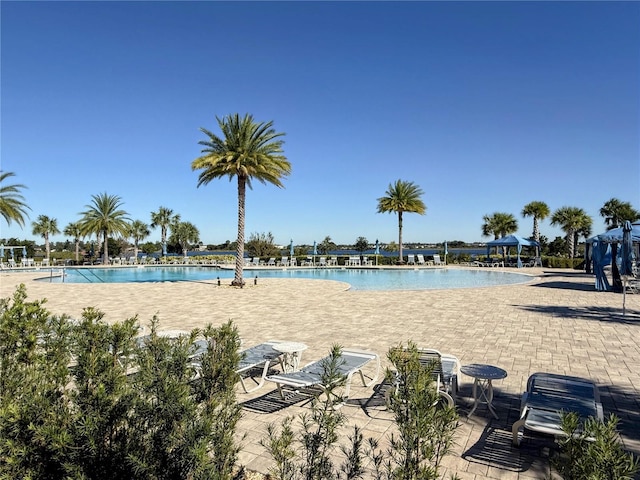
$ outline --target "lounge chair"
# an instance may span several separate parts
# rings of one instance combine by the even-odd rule
[[[250,393],[258,389],[264,385],[265,379],[270,369],[275,363],[279,363],[283,367],[282,359],[283,354],[272,347],[281,341],[271,340],[240,351],[241,358],[236,373],[238,374],[240,383],[245,393]],[[201,364],[200,356],[207,350],[207,344],[206,340],[200,340],[195,342],[195,350],[192,356],[192,365],[198,370]],[[256,384],[250,387],[244,382],[249,378]]]
[[[417,254],[416,256],[417,260],[417,264],[420,265],[425,265],[426,263],[425,259],[423,254]]]
[[[282,256],[280,261],[278,263],[279,266],[289,266],[289,263],[288,256]]]
[[[327,265],[327,261],[325,256],[321,256],[320,258],[319,256],[318,265],[320,267],[326,267]]]
[[[598,389],[592,381],[583,378],[547,373],[535,373],[529,377],[527,384],[527,391],[522,394],[520,419],[512,425],[513,445],[519,445],[525,429],[558,437],[565,435],[561,427],[561,412],[575,412],[583,419],[590,417],[595,417],[601,420],[604,418]]]
[[[418,348],[417,350],[419,363],[424,367],[432,368],[431,372],[437,387],[439,395],[444,398],[449,406],[454,407],[457,399],[458,385],[458,378],[460,374],[460,363],[457,357],[449,354],[443,354],[434,349]],[[402,379],[397,376],[395,388],[397,388]]]
[[[434,254],[433,257],[433,262],[435,266],[442,266],[446,265],[444,263],[441,259],[439,254]]]
[[[331,256],[328,261],[328,265],[331,266],[336,266],[338,265],[338,261],[337,256]]]
[[[413,254],[409,254],[407,257],[407,264],[410,265],[415,265],[415,255]]]
[[[344,391],[342,395],[342,403],[346,402],[349,396],[352,378],[355,373],[360,375],[363,386],[369,387],[377,380],[380,370],[380,358],[376,353],[368,351],[348,348],[350,349],[342,349],[338,370],[345,380]],[[276,383],[281,398],[286,398],[284,386],[288,387],[296,393],[299,389],[315,387],[320,388],[322,393],[326,393],[333,385],[322,385],[325,366],[332,357],[328,356],[320,360],[310,363],[298,371],[276,375],[267,376],[265,380]],[[375,362],[375,371],[372,377],[367,379],[362,369],[372,361]]]
[[[268,266],[274,266],[276,265],[275,261],[275,257],[271,257],[266,264]]]

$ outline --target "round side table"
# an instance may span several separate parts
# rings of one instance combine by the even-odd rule
[[[273,349],[284,354],[283,360],[281,363],[285,373],[294,372],[298,370],[302,354],[302,352],[308,348],[306,344],[298,342],[290,342],[279,342],[272,345]]]
[[[473,390],[474,404],[468,416],[472,415],[480,403],[486,404],[489,410],[497,420],[498,416],[492,406],[493,396],[493,386],[492,381],[507,378],[507,373],[505,370],[495,366],[486,364],[472,364],[465,365],[460,368],[461,373],[474,378]]]

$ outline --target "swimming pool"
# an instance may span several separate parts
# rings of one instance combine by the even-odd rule
[[[244,278],[247,283],[259,278],[292,278],[332,280],[348,283],[352,290],[413,290],[436,289],[469,288],[524,283],[532,280],[529,275],[485,269],[432,268],[428,269],[350,269],[317,268],[313,269],[272,269],[244,270]],[[64,277],[46,278],[42,281],[73,283],[109,283],[199,281],[220,279],[223,284],[229,284],[234,277],[234,270],[221,270],[208,267],[178,266],[166,266],[162,267],[146,266],[140,267],[97,268],[64,268]]]

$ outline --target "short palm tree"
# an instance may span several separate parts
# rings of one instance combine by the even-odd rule
[[[121,236],[127,235],[129,227],[129,220],[127,211],[121,209],[122,203],[120,196],[104,193],[96,195],[92,195],[92,204],[85,206],[89,209],[81,213],[83,217],[80,223],[83,234],[89,235],[93,233],[102,236],[104,244],[103,264],[108,263],[108,240],[110,234],[115,234]]]
[[[21,184],[14,184],[6,185],[6,180],[16,174],[12,172],[0,172],[0,213],[9,226],[14,221],[23,228],[26,216],[28,218],[27,210],[30,209],[24,202],[24,197],[19,191],[27,187]]]
[[[183,256],[187,256],[189,245],[199,242],[199,232],[196,226],[190,222],[178,222],[172,226],[171,237],[173,243],[178,243],[182,250]]]
[[[600,215],[603,217],[608,230],[620,227],[627,221],[633,222],[640,219],[640,212],[632,207],[631,202],[623,202],[616,198],[612,198],[606,202],[600,210]]]
[[[482,234],[484,236],[489,236],[494,235],[494,240],[516,232],[518,229],[518,223],[514,215],[502,212],[496,212],[491,215],[486,215],[483,217]],[[506,247],[503,247],[503,256],[505,253]],[[498,249],[496,248],[496,254]]]
[[[144,239],[150,235],[150,230],[148,225],[144,222],[140,220],[134,220],[129,226],[128,236],[132,238],[134,243],[134,259],[138,257],[139,246],[139,242]]]
[[[284,142],[280,138],[285,134],[274,131],[272,121],[259,123],[255,122],[252,115],[247,114],[242,118],[238,113],[220,118],[216,117],[222,138],[203,128],[199,129],[209,138],[198,143],[203,146],[202,155],[192,162],[192,170],[201,170],[197,186],[206,185],[212,180],[225,177],[231,178],[236,177],[238,197],[238,221],[235,274],[231,285],[242,287],[244,283],[243,275],[245,236],[245,210],[246,188],[250,188],[253,178],[264,184],[269,183],[282,188],[282,179],[291,173],[291,165],[283,154],[282,146]]]
[[[77,264],[79,261],[79,257],[80,241],[84,236],[82,232],[81,226],[79,222],[71,222],[64,228],[63,234],[74,238],[75,250],[75,260]]]
[[[556,210],[551,217],[551,225],[558,226],[566,233],[566,241],[569,258],[574,258],[575,254],[575,237],[577,232],[583,231],[592,224],[592,220],[583,209],[575,207],[569,207],[565,206]]]
[[[50,235],[55,235],[60,233],[57,224],[57,219],[49,217],[45,215],[39,215],[36,221],[32,223],[32,234],[44,237],[45,242],[46,257],[48,261],[50,258]]]
[[[521,213],[523,217],[533,217],[533,233],[532,231],[533,239],[537,242],[541,241],[540,240],[539,221],[543,220],[549,216],[550,210],[548,206],[545,202],[539,201],[533,201],[525,205]]]
[[[427,208],[421,198],[424,193],[422,189],[413,182],[405,181],[399,179],[393,184],[389,184],[388,188],[384,196],[377,199],[378,202],[377,213],[397,213],[398,217],[398,226],[399,252],[398,263],[403,263],[403,249],[402,245],[403,217],[404,212],[412,213],[425,214]]]
[[[166,207],[160,206],[157,212],[151,212],[151,228],[155,228],[160,227],[161,233],[162,252],[163,256],[166,255],[168,230],[172,224],[179,222],[180,218],[180,214],[174,214],[173,210]]]

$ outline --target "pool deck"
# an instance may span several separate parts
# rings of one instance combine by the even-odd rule
[[[324,357],[334,343],[376,351],[387,367],[386,353],[391,346],[410,340],[421,346],[456,355],[462,364],[487,363],[506,369],[508,377],[495,382],[494,406],[500,418],[494,420],[483,405],[469,418],[472,378],[462,375],[458,403],[460,418],[454,453],[443,460],[446,469],[463,479],[538,479],[550,476],[547,454],[553,443],[548,438],[528,436],[520,448],[511,447],[511,426],[518,417],[520,398],[530,374],[540,371],[588,377],[599,386],[606,415],[614,412],[621,420],[620,428],[625,447],[640,456],[640,295],[626,294],[626,315],[622,316],[622,294],[594,291],[594,277],[575,270],[525,269],[532,276],[530,283],[495,287],[448,290],[396,291],[348,291],[348,285],[336,281],[259,279],[256,286],[248,274],[245,289],[217,286],[216,281],[126,284],[56,284],[30,281],[46,272],[0,272],[0,296],[10,297],[19,283],[26,283],[29,299],[47,298],[46,307],[53,313],[80,317],[83,308],[91,305],[105,312],[105,321],[114,322],[137,315],[141,323],[146,325],[154,314],[159,316],[161,329],[187,329],[234,320],[246,347],[272,338],[304,342],[309,348],[303,353],[303,363]],[[246,407],[238,431],[246,435],[239,461],[250,469],[266,474],[272,462],[259,443],[269,423],[279,423],[283,418],[309,410],[302,404],[283,405],[277,401],[275,389],[268,383],[254,394],[237,394]],[[374,389],[361,387],[354,377],[350,403],[341,410],[349,417],[349,429],[357,423],[367,436],[383,439],[394,429],[389,413],[378,407],[362,408]]]

